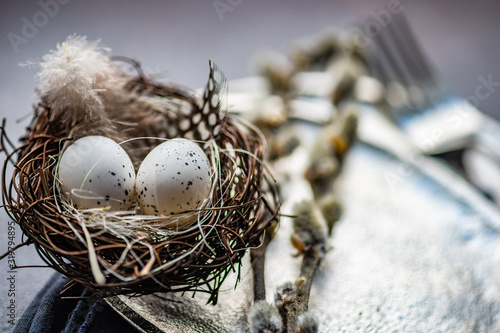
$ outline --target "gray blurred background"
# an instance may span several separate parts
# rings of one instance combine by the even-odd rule
[[[28,120],[17,121],[30,113],[35,102],[35,69],[19,68],[18,63],[29,59],[41,57],[71,34],[86,35],[90,40],[101,39],[103,44],[111,48],[114,55],[124,55],[140,60],[147,73],[165,72],[168,80],[194,88],[204,85],[208,72],[208,59],[214,60],[224,71],[229,80],[255,74],[252,59],[257,51],[270,50],[285,52],[290,41],[317,33],[329,27],[343,29],[367,20],[374,20],[376,15],[396,0],[307,1],[263,0],[148,1],[72,0],[43,0],[39,1],[0,1],[0,116],[7,119],[8,135],[16,140],[23,132]],[[491,76],[493,81],[500,82],[500,20],[500,2],[492,0],[460,1],[400,0],[401,5],[424,49],[444,81],[456,92],[464,96],[472,95],[480,82],[478,78]],[[9,297],[6,280],[9,276],[7,263],[4,259],[0,264],[0,330],[8,332],[13,328],[8,323],[6,308],[11,299],[15,299],[17,319],[52,272],[49,268],[34,268],[18,269],[15,274],[15,297]],[[500,120],[500,92],[493,91],[489,98],[480,102],[478,108]],[[38,265],[42,263],[32,246],[16,252],[17,265]],[[2,211],[0,215],[0,253],[7,251],[7,215]],[[16,242],[21,242],[21,231],[16,232]],[[31,23],[36,29],[26,29]]]

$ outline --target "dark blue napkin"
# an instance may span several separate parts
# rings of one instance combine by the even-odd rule
[[[61,274],[56,273],[50,279],[44,287],[37,295],[19,319],[14,330],[15,333],[52,333],[59,332],[70,333],[74,332],[83,333],[106,333],[139,332],[135,328],[115,311],[102,299],[89,298],[91,294],[82,285],[75,285],[63,293],[63,296],[70,297],[83,297],[78,299],[67,299],[61,298],[61,293],[65,288],[69,280],[65,279]]]

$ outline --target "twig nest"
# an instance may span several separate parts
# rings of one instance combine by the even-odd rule
[[[266,228],[277,222],[278,201],[273,182],[264,164],[265,150],[262,136],[257,129],[246,125],[224,111],[227,85],[223,72],[211,62],[209,79],[202,97],[180,86],[151,82],[138,68],[139,76],[129,75],[108,56],[109,50],[80,37],[72,36],[55,50],[43,57],[43,61],[28,64],[40,66],[40,102],[35,109],[35,115],[21,146],[7,156],[7,163],[17,158],[12,178],[4,179],[3,198],[9,214],[21,227],[48,265],[101,296],[120,294],[145,294],[162,291],[204,291],[211,294],[209,302],[216,303],[220,285],[229,273],[236,270],[247,248],[260,246]],[[119,149],[96,160],[97,151],[105,151],[107,146],[93,144],[89,157],[81,155],[80,174],[68,175],[66,168],[72,169],[70,152],[84,140],[96,135],[105,137],[122,147],[130,158],[130,164]],[[109,200],[91,207],[78,200],[74,189],[83,190]],[[183,148],[170,154],[175,163],[168,165],[158,160],[164,152],[162,146],[172,144]],[[125,184],[128,174],[139,171],[136,187],[137,198],[130,200],[130,184]],[[130,203],[129,210],[114,210],[114,201],[125,200],[124,208]],[[183,174],[172,180],[167,178],[189,169],[191,173],[185,179]],[[112,177],[95,185],[104,172]],[[114,188],[111,192],[101,191],[100,185]],[[125,197],[114,194],[115,185],[118,192],[120,186]],[[184,220],[192,222],[178,229]],[[178,141],[175,137],[193,141]]]

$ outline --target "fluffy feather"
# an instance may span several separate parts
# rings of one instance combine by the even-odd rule
[[[168,130],[175,127],[174,121],[179,122],[180,116],[194,120],[193,111],[202,114],[202,123],[209,129],[220,127],[220,123],[224,116],[222,101],[227,88],[224,74],[216,65],[211,64],[209,81],[203,100],[199,107],[193,107],[190,101],[173,96],[155,96],[154,92],[142,91],[135,82],[136,78],[125,71],[119,62],[112,61],[109,55],[111,50],[101,45],[99,40],[90,42],[86,37],[72,35],[39,60],[32,60],[25,62],[21,66],[37,67],[41,69],[36,76],[39,81],[38,92],[43,102],[48,104],[50,110],[49,116],[54,133],[63,133],[75,139],[89,135],[103,135],[123,144],[124,149],[128,152],[137,167],[154,145],[159,143],[158,139],[169,137],[184,136],[184,132],[173,135]],[[192,123],[189,129],[198,130],[200,126]],[[211,120],[212,113],[216,113],[215,122]],[[185,88],[185,95],[192,93]]]
[[[60,116],[64,111],[65,115],[61,120],[73,123],[86,118],[105,117],[103,104],[100,93],[105,91],[105,83],[112,79],[116,80],[118,76],[115,69],[111,64],[108,55],[111,50],[100,45],[99,40],[90,42],[83,36],[72,35],[68,37],[64,43],[58,44],[56,49],[43,56],[41,61],[31,60],[20,65],[41,67],[41,71],[36,75],[39,81],[39,92],[41,96],[45,97],[50,104],[54,117]]]
[[[171,101],[167,99],[160,104],[158,100],[152,97],[141,96],[134,90],[127,87],[128,82],[133,78],[125,73],[121,67],[110,59],[110,49],[101,45],[99,40],[95,41],[89,41],[83,36],[72,35],[39,60],[30,60],[20,65],[41,68],[36,76],[39,82],[38,92],[43,102],[50,106],[50,118],[56,132],[62,131],[75,139],[88,135],[103,135],[109,137],[118,142],[140,136],[165,137],[166,122],[162,114],[174,109]],[[139,140],[123,145],[136,164],[142,160],[150,149],[150,143],[143,140]]]

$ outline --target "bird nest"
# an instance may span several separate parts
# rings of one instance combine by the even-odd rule
[[[103,297],[120,294],[138,295],[159,292],[203,291],[210,293],[209,302],[216,303],[219,289],[226,276],[232,271],[239,272],[240,262],[247,249],[260,246],[266,229],[276,223],[279,205],[272,178],[265,167],[265,143],[258,129],[225,112],[223,100],[226,83],[223,73],[211,62],[207,88],[202,96],[179,86],[152,82],[144,74],[124,76],[126,83],[121,89],[127,97],[123,104],[132,110],[126,113],[115,111],[122,106],[113,104],[117,99],[103,98],[103,104],[108,114],[119,119],[111,119],[107,127],[92,123],[93,118],[80,120],[63,119],[52,111],[56,102],[48,94],[41,94],[41,101],[35,108],[35,115],[21,146],[8,153],[3,170],[3,201],[9,216],[16,221],[46,263],[75,282],[80,283],[97,295]],[[212,163],[213,172],[210,202],[199,209],[184,213],[196,216],[196,222],[183,231],[170,228],[135,209],[117,213],[100,209],[78,210],[62,195],[57,177],[58,162],[64,148],[82,135],[107,135],[121,143],[131,157],[136,169],[146,154],[163,140],[178,137],[190,138],[201,144]],[[8,163],[14,163],[13,175],[7,175]],[[161,221],[174,221],[176,216],[161,217]],[[5,149],[8,145],[3,127],[2,140]]]

